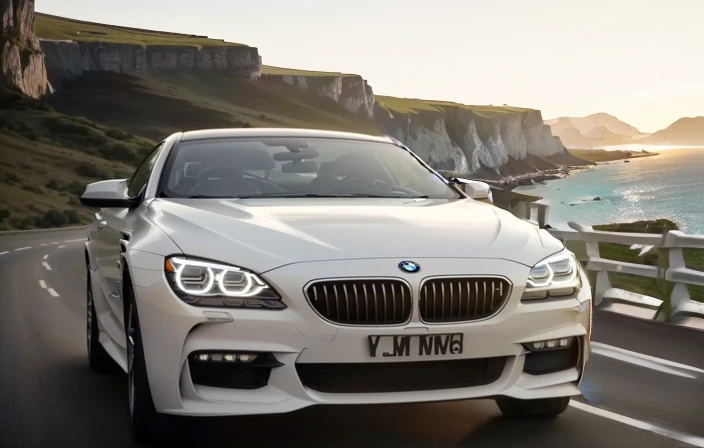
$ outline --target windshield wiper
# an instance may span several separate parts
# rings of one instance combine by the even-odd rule
[[[271,198],[384,198],[407,199],[428,199],[428,195],[416,196],[400,196],[378,195],[360,193],[335,195],[331,194],[301,193],[280,192],[275,193],[265,193],[253,195],[239,196],[195,195],[184,197],[187,199],[248,199]]]

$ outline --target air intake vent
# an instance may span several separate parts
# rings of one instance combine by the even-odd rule
[[[411,293],[407,284],[399,280],[385,279],[348,279],[344,280],[318,281],[312,284],[306,290],[307,297],[312,307],[325,319],[332,322],[348,325],[396,325],[406,323],[410,318],[412,310]]]
[[[464,278],[438,278],[429,280],[423,283],[420,293],[419,309],[422,320],[429,323],[453,322],[477,320],[489,317],[498,312],[504,305],[509,296],[510,288],[510,283],[505,279],[493,277],[468,277]]]

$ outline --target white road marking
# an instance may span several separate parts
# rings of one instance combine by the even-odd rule
[[[52,242],[51,245],[55,245],[60,243],[59,242]]]
[[[50,295],[54,297],[60,297],[58,293],[52,288],[49,288],[47,289]]]
[[[25,247],[14,249],[14,251],[21,251],[29,249],[31,249],[31,246],[27,246],[29,247]]]
[[[47,288],[46,284],[44,280],[39,280],[40,287],[43,289],[46,289]]]
[[[589,413],[615,421],[637,428],[655,433],[671,439],[698,447],[704,447],[704,438],[699,437],[662,427],[621,415],[574,400],[570,400],[570,406]]]
[[[48,258],[48,254],[46,254],[43,256],[43,260],[46,260]]]
[[[39,245],[42,247],[49,245],[46,243],[44,243]]]
[[[2,251],[4,252],[0,252],[0,255],[3,255],[8,253],[10,251]]]
[[[49,271],[53,270],[52,269],[50,265],[46,262],[44,262],[42,263],[45,269]]]
[[[80,238],[78,239],[69,240],[63,241],[66,243],[70,243],[75,242],[84,241],[87,239],[85,238]]]
[[[688,372],[704,374],[704,370],[691,366],[627,350],[592,341],[591,348],[592,353],[618,360],[665,373],[687,378],[696,378],[698,377]]]
[[[67,247],[64,245],[60,245],[62,246],[58,246],[58,250],[59,249]]]

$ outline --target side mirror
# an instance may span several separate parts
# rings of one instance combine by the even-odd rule
[[[81,204],[85,206],[99,208],[133,208],[140,204],[140,197],[129,197],[127,193],[127,186],[126,179],[118,179],[116,180],[109,180],[92,183],[86,186],[86,189],[80,199]]]
[[[493,197],[490,185],[484,182],[460,178],[452,178],[451,182],[459,186],[467,195],[476,200],[493,202]]]

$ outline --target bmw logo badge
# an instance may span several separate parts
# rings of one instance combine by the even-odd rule
[[[401,261],[398,266],[401,270],[408,273],[416,273],[420,271],[420,267],[417,263],[410,261]]]

